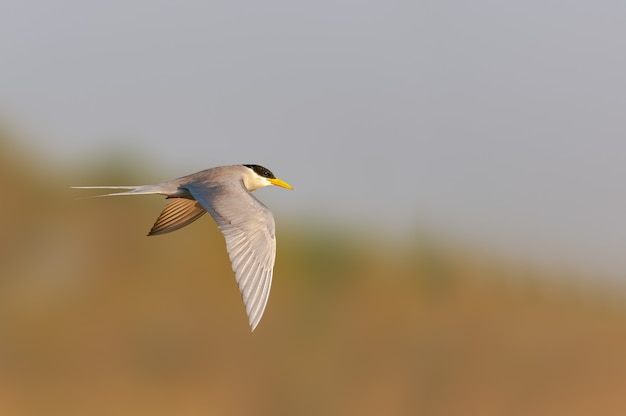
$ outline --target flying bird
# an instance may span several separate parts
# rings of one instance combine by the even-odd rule
[[[79,189],[124,189],[128,191],[97,195],[101,197],[123,195],[158,194],[165,195],[168,202],[148,234],[149,236],[163,234],[177,230],[193,222],[207,212],[212,216],[225,239],[227,249],[246,310],[252,332],[256,328],[263,314],[269,297],[276,251],[275,225],[273,215],[267,207],[251,194],[253,190],[272,185],[292,190],[292,186],[276,177],[270,170],[258,165],[248,164],[217,167],[204,170],[182,177],[153,185],[131,186],[90,186],[72,187]]]

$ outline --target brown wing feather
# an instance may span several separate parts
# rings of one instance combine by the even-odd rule
[[[177,230],[191,223],[207,212],[196,200],[184,198],[171,198],[168,203],[159,216],[148,235],[159,235]]]

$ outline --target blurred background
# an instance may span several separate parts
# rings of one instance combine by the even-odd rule
[[[417,414],[426,415],[621,415],[626,411],[625,248],[626,104],[625,4],[613,1],[462,2],[215,2],[115,1],[100,3],[8,0],[0,6],[0,182],[4,192],[0,207],[0,413],[10,415],[245,415]],[[78,200],[95,192],[68,188],[83,185],[135,185],[159,182],[214,166],[239,163],[260,163],[294,186],[295,192],[267,188],[255,194],[275,212],[278,250],[272,294],[261,325],[251,335],[220,232],[208,216],[177,232],[156,238],[145,236],[165,203],[159,196]]]

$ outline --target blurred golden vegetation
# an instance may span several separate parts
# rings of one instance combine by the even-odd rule
[[[444,243],[418,234],[413,242],[395,242],[385,236],[366,235],[278,218],[278,253],[272,293],[267,311],[257,330],[251,335],[222,238],[209,216],[175,233],[148,239],[145,235],[165,202],[157,196],[75,199],[93,193],[68,189],[69,185],[146,183],[140,172],[113,162],[90,168],[55,167],[17,149],[13,137],[0,136],[0,183],[3,193],[0,211],[0,414],[5,415],[553,415],[625,414],[626,410],[626,322],[622,294],[591,278],[583,282]]]

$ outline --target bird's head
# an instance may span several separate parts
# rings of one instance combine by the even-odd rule
[[[293,187],[287,183],[275,177],[275,175],[269,170],[263,166],[252,164],[246,164],[245,167],[249,169],[243,180],[245,186],[248,191],[253,191],[260,188],[272,185],[282,187],[293,191]]]

